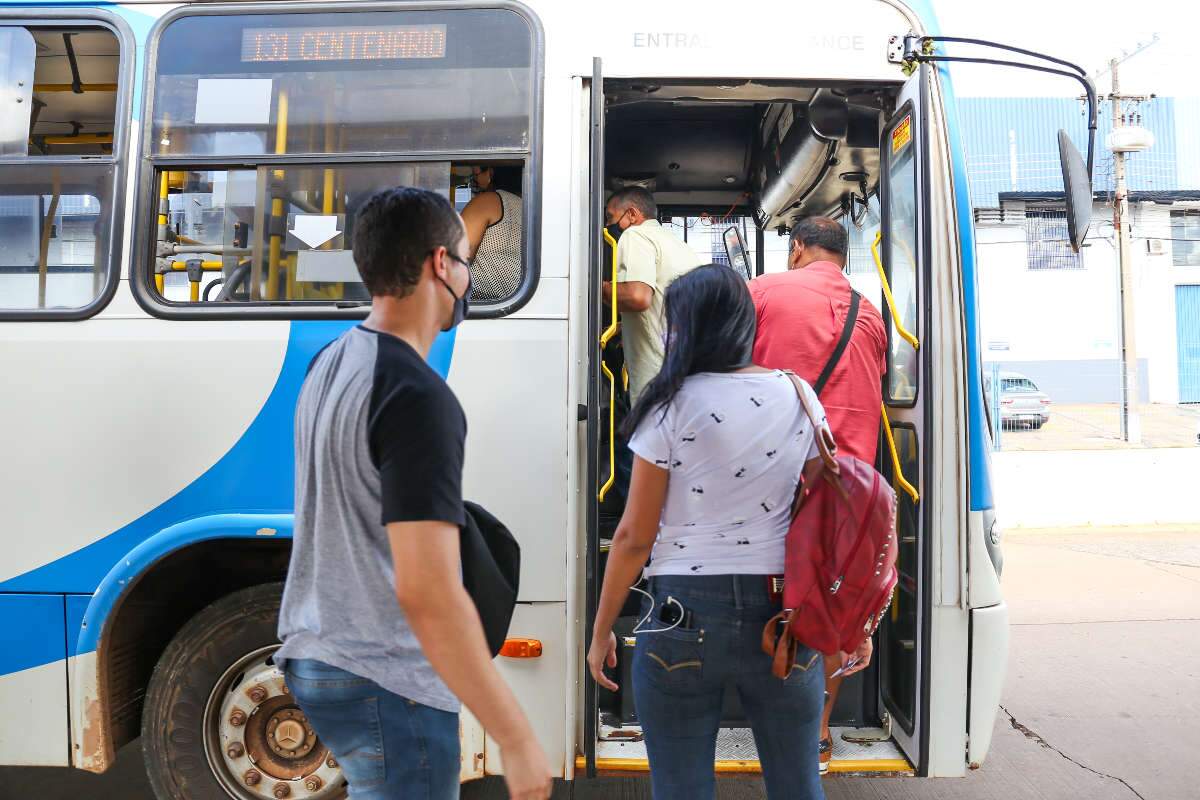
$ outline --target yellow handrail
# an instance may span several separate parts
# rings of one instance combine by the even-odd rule
[[[885,404],[881,403],[882,421],[893,465],[895,481],[911,498],[914,503],[919,502],[919,494],[917,489],[904,477],[893,433]]]
[[[615,482],[615,392],[616,386],[615,375],[601,359],[601,371],[609,381],[610,389],[609,418],[609,476],[600,488],[597,499],[602,503]],[[612,250],[611,293],[611,324],[602,334],[600,338],[601,353],[619,330],[619,321],[617,303],[617,262],[616,257],[617,241],[605,228],[602,232],[605,241],[609,244]]]
[[[920,345],[919,340],[905,328],[897,311],[895,302],[884,270],[879,252],[879,247],[883,233],[879,230],[872,244],[871,249],[879,274],[884,295],[888,305],[893,324],[898,334],[915,349],[919,349]]]

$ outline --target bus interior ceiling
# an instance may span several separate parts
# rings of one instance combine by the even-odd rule
[[[812,215],[842,216],[856,199],[864,202],[878,191],[880,161],[879,142],[883,123],[895,108],[896,85],[804,85],[784,82],[608,79],[605,83],[605,195],[627,186],[643,186],[655,196],[661,221],[687,222],[701,213],[722,224],[747,218],[770,235],[786,232],[800,218]],[[847,680],[834,711],[833,724],[860,729],[880,722],[877,666]],[[614,745],[626,739],[637,722],[631,696],[600,690],[600,741]],[[603,482],[615,466],[609,464],[609,431],[619,430],[630,403],[619,379],[614,394],[615,413],[609,418],[607,383],[602,379],[602,420],[599,473]],[[599,507],[599,581],[602,577],[611,540],[624,508],[618,491],[606,491]],[[615,628],[622,647],[630,647],[641,601],[632,593]],[[728,691],[722,724],[733,736],[747,725],[734,692]],[[621,347],[605,347],[604,361],[613,376],[622,375]],[[608,298],[604,298],[604,326],[608,324]],[[617,678],[618,685],[628,685],[628,673]],[[627,666],[633,659],[622,656],[620,663]]]
[[[849,205],[851,193],[863,199],[875,191],[879,173],[879,138],[882,122],[894,107],[896,86],[870,85],[806,85],[776,81],[718,80],[669,81],[636,79],[606,80],[605,156],[606,191],[637,184],[650,190],[663,212],[674,208],[703,209],[721,216],[731,208],[753,217],[765,231],[786,231],[799,218],[816,214],[839,215]]]
[[[30,28],[36,47],[33,106],[30,113],[30,155],[64,155],[81,156],[111,153],[116,111],[116,89],[120,59],[118,41],[115,35],[106,29],[54,28]]]

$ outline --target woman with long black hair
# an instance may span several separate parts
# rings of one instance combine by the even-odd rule
[[[632,675],[636,710],[644,731],[655,800],[708,800],[715,795],[714,758],[726,683],[734,683],[753,730],[769,799],[807,800],[823,797],[817,766],[824,677],[821,655],[801,645],[788,679],[775,678],[760,642],[767,621],[780,610],[778,588],[784,569],[784,543],[801,469],[811,481],[822,468],[814,427],[796,396],[802,390],[822,428],[825,412],[808,384],[750,363],[756,328],[755,308],[744,280],[728,267],[714,264],[694,269],[673,282],[666,293],[667,338],[663,368],[640,397],[625,424],[635,458],[628,502],[610,551],[588,659],[591,674],[602,687],[617,689],[603,668],[616,666],[616,643],[611,629],[631,587],[643,571],[649,583],[638,627]]]

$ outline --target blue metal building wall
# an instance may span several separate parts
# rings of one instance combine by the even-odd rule
[[[1086,155],[1086,120],[1081,101],[1070,98],[962,98],[957,102],[974,207],[997,207],[997,193],[1005,191],[1062,191],[1062,182],[1057,150],[1057,130],[1065,129],[1082,152]],[[1127,177],[1130,190],[1169,190],[1198,188],[1181,185],[1177,154],[1176,99],[1159,98],[1140,104],[1141,124],[1155,135],[1155,144],[1148,152],[1132,154],[1127,160]],[[1111,108],[1107,102],[1100,103],[1095,160],[1095,190],[1112,191],[1112,158],[1105,146],[1105,138],[1111,127]],[[1016,183],[1012,181],[1013,143],[1015,147]]]

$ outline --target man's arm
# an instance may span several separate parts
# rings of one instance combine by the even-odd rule
[[[428,660],[453,693],[464,703],[501,747],[507,782],[513,798],[549,798],[552,778],[546,758],[524,713],[490,658],[479,614],[460,579],[459,528],[447,521],[389,522],[387,529],[394,564],[396,596]]]
[[[654,289],[643,281],[623,281],[617,284],[617,300],[618,310],[629,312],[641,312],[650,309]],[[603,284],[603,297],[608,301],[611,297],[612,283],[606,280]]]

